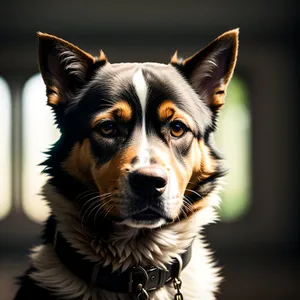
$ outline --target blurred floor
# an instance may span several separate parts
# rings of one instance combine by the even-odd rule
[[[299,288],[300,278],[300,264],[298,258],[291,257],[289,258],[285,258],[277,257],[272,255],[251,257],[248,260],[246,256],[239,257],[238,255],[227,258],[224,257],[225,267],[223,272],[225,280],[221,289],[222,293],[218,299],[219,300],[275,300],[291,300],[300,299],[300,292]]]
[[[291,258],[283,258],[271,256],[257,257],[249,259],[243,256],[236,255],[227,257],[223,256],[222,261],[226,266],[223,271],[224,276],[226,280],[221,287],[222,293],[218,296],[218,300],[291,300],[300,299],[300,264],[298,260]],[[1,256],[0,263],[0,300],[7,300],[12,299],[16,289],[14,282],[14,278],[22,273],[28,265],[28,261],[24,255],[9,255]]]
[[[20,276],[27,266],[28,262],[27,258],[23,257],[23,258],[17,255],[1,255],[0,262],[0,299],[3,300],[8,300],[12,299],[17,287],[16,288],[15,281],[16,283],[15,277]]]

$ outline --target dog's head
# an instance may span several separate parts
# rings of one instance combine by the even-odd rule
[[[55,146],[48,161],[48,169],[54,169],[52,176],[58,172],[66,173],[88,190],[97,191],[96,196],[88,198],[82,206],[90,207],[90,213],[107,216],[120,223],[133,227],[143,227],[154,228],[192,214],[206,205],[206,197],[215,190],[217,179],[223,175],[218,156],[212,147],[211,134],[214,130],[217,113],[224,103],[225,93],[236,63],[238,43],[238,29],[223,34],[206,47],[188,59],[179,59],[176,52],[169,64],[147,63],[130,63],[110,64],[102,50],[99,57],[93,57],[72,44],[51,35],[39,33],[39,59],[40,69],[47,88],[48,104],[53,108],[57,124],[61,131],[61,138]]]

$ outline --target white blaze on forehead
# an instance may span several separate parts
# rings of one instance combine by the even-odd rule
[[[141,69],[140,69],[136,72],[135,72],[132,79],[133,83],[135,89],[141,105],[142,109],[143,115],[145,114],[146,105],[147,95],[147,84],[144,77]]]
[[[149,148],[146,133],[146,126],[145,121],[146,109],[147,93],[148,87],[147,89],[147,84],[144,77],[141,69],[138,70],[138,71],[134,73],[132,80],[133,84],[139,100],[142,110],[142,135],[138,153],[139,161],[140,159],[140,164],[148,164],[150,159],[149,154]]]

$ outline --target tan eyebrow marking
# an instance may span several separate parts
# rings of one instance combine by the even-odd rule
[[[193,119],[174,104],[171,100],[166,100],[162,102],[158,109],[158,114],[161,121],[173,120],[178,118],[186,122],[186,126],[187,124],[190,128],[194,127],[191,125],[193,124],[192,120]]]
[[[168,120],[170,118],[174,115],[176,107],[175,106],[170,100],[166,100],[159,106],[158,113],[158,114],[161,120],[164,121]]]
[[[113,105],[108,111],[102,112],[98,114],[92,119],[91,124],[92,127],[95,127],[99,122],[100,121],[104,119],[120,119],[123,121],[128,121],[131,119],[132,115],[132,110],[130,106],[126,101],[122,100]]]

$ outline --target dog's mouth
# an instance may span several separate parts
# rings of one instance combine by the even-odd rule
[[[171,222],[172,222],[172,219],[161,211],[151,208],[146,208],[146,209],[136,212],[135,212],[123,220],[120,224],[124,224],[131,227],[142,228],[155,228]]]
[[[131,216],[132,219],[139,221],[144,221],[142,220],[148,221],[154,220],[152,221],[154,221],[161,218],[165,218],[166,217],[162,214],[158,212],[153,209],[149,208],[146,208],[148,209],[136,213]]]

